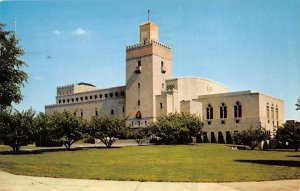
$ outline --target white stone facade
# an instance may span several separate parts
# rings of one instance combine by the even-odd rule
[[[103,113],[128,117],[127,123],[132,127],[142,127],[151,122],[155,121],[157,117],[173,112],[189,112],[200,116],[205,124],[203,131],[206,132],[208,141],[212,141],[212,132],[217,142],[222,136],[226,143],[226,136],[229,132],[232,134],[236,131],[251,127],[261,126],[265,127],[268,131],[272,132],[284,121],[284,104],[282,100],[259,93],[248,91],[232,92],[227,88],[220,84],[207,79],[196,77],[186,77],[172,78],[172,57],[171,48],[159,42],[158,41],[158,27],[150,21],[140,25],[139,43],[126,47],[126,82],[125,86],[103,89],[99,89],[90,84],[84,83],[73,85],[62,86],[57,88],[56,104],[44,106],[46,114],[52,114],[55,110],[59,112],[65,110],[73,112],[76,115],[89,120],[93,116],[99,115]],[[241,110],[235,112],[235,108]],[[213,111],[210,113],[211,107]]]

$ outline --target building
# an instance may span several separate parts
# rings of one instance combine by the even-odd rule
[[[114,87],[106,89],[98,89],[94,85],[86,83],[82,83],[57,87],[56,104],[45,106],[46,114],[50,114],[56,111],[60,112],[64,110],[71,111],[76,115],[89,120],[93,116],[104,114],[119,115],[128,118],[127,122],[130,127],[144,127],[149,123],[154,121],[160,116],[165,115],[171,112],[189,112],[200,116],[205,125],[203,130],[209,141],[214,142],[214,140],[222,142],[228,138],[229,134],[251,127],[264,126],[268,131],[272,132],[284,121],[284,104],[282,100],[256,92],[248,91],[230,92],[230,90],[222,85],[213,81],[207,79],[195,77],[186,77],[172,78],[172,57],[171,48],[159,42],[158,37],[158,26],[149,21],[140,25],[139,43],[132,45],[126,47],[126,86]]]

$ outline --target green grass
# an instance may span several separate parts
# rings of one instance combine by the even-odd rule
[[[300,154],[295,152],[261,151],[239,150],[232,150],[230,146],[217,144],[198,144],[196,145],[158,146],[139,146],[105,149],[88,149],[84,150],[52,152],[37,154],[13,155],[0,155],[0,169],[9,172],[16,174],[53,177],[95,179],[118,180],[160,181],[177,181],[200,182],[246,181],[256,181],[300,178]]]

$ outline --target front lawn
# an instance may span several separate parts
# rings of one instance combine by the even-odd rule
[[[0,169],[15,174],[38,176],[73,178],[95,179],[118,180],[160,181],[216,182],[231,181],[256,181],[300,178],[300,154],[295,152],[269,151],[232,150],[230,146],[217,144],[199,144],[195,145],[157,146],[137,146],[114,148],[110,149],[102,148],[96,148],[83,150],[71,151],[47,152],[39,154],[7,155],[0,155]]]

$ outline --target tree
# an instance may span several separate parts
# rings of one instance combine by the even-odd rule
[[[152,137],[156,137],[159,139],[159,143],[168,144],[185,144],[190,143],[192,142],[192,138],[195,137],[201,133],[201,130],[203,126],[203,124],[198,116],[188,113],[171,113],[165,116],[159,117],[157,121],[153,123],[149,126],[149,130],[152,135]]]
[[[24,54],[24,50],[18,47],[18,41],[15,37],[14,32],[10,31],[6,31],[3,29],[4,25],[0,23],[0,81],[0,110],[4,110],[6,108],[11,106],[12,102],[19,103],[22,99],[20,88],[25,85],[24,83],[27,79],[27,74],[23,71],[21,69],[22,66],[26,66],[25,62],[18,58]]]
[[[110,148],[115,141],[120,137],[124,135],[126,130],[126,119],[117,116],[109,115],[99,115],[101,116],[96,116],[91,119],[89,127],[89,132],[90,136],[91,136],[102,141],[106,146],[106,147]]]
[[[130,129],[130,132],[129,133],[131,138],[134,138],[136,142],[137,142],[139,146],[141,146],[145,140],[145,139],[147,136],[148,129],[146,128],[133,128],[135,129]]]
[[[300,110],[300,100],[299,98],[296,104],[295,103],[296,107],[296,110]]]
[[[74,114],[67,111],[63,111],[62,113],[56,112],[52,115],[50,117],[50,125],[51,125],[53,129],[51,135],[52,133],[52,138],[58,140],[56,141],[61,141],[68,151],[69,150],[70,150],[72,144],[79,140],[83,138],[83,134],[86,123],[83,119],[74,115]]]
[[[21,147],[33,142],[36,131],[34,120],[34,118],[35,112],[31,109],[20,112],[17,111],[13,112],[7,109],[5,110],[0,111],[0,134],[2,141],[3,139],[4,144],[10,146],[13,150],[14,153],[18,153]]]
[[[55,133],[55,129],[51,123],[51,118],[44,113],[40,112],[35,118],[35,121],[37,133],[35,138],[36,146],[48,146],[46,147],[55,146],[61,146],[63,145],[61,141],[56,141]]]
[[[266,140],[270,138],[270,136],[266,131],[265,129],[261,127],[258,127],[254,128],[252,127],[248,129],[241,132],[236,133],[233,137],[235,144],[240,144],[249,146],[251,150],[255,150],[253,149],[258,146],[258,145],[261,141]]]
[[[296,152],[298,151],[300,143],[300,124],[299,122],[291,121],[287,121],[283,126],[277,129],[275,138],[276,138],[277,141],[279,141],[284,144],[287,142],[291,145],[292,145]]]

